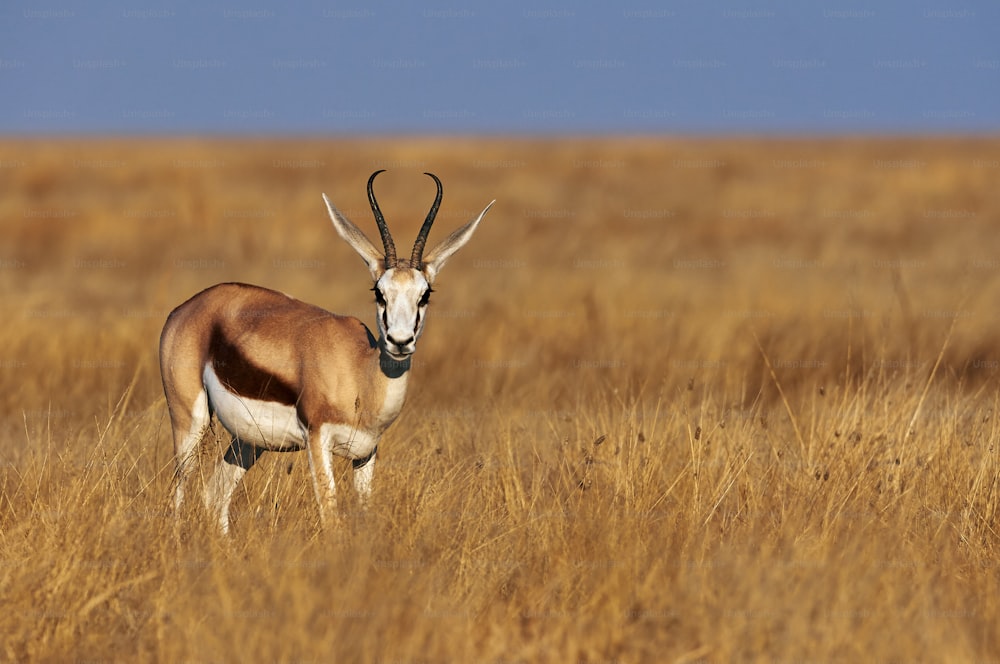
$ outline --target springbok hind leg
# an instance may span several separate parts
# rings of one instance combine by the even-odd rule
[[[200,448],[205,442],[211,421],[211,414],[206,392],[202,391],[198,395],[189,411],[179,413],[171,412],[171,417],[177,419],[173,423],[175,454],[175,489],[174,502],[175,514],[179,514],[184,501],[185,492],[199,461]]]
[[[252,445],[245,443],[234,437],[222,458],[217,461],[213,474],[209,479],[206,487],[205,498],[206,509],[218,519],[220,528],[223,534],[228,533],[230,520],[229,513],[232,496],[241,479],[261,455],[263,450]]]

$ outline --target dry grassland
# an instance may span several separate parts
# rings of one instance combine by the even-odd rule
[[[1000,142],[993,140],[316,140],[4,140],[0,146],[2,245],[0,256],[0,661],[348,662],[997,661],[1000,656],[1000,316]],[[359,510],[341,461],[342,526],[321,532],[304,456],[266,454],[238,490],[231,538],[216,537],[206,519],[176,530],[170,511],[172,449],[155,352],[167,311],[204,286],[229,279],[258,283],[374,323],[365,266],[331,229],[319,194],[324,192],[374,237],[363,184],[375,168],[388,168],[378,192],[398,244],[408,246],[434,194],[426,169],[442,177],[446,196],[430,243],[497,198],[475,239],[445,267],[415,360],[407,406],[382,443],[370,510]]]

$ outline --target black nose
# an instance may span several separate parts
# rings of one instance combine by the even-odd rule
[[[387,334],[387,340],[391,343],[398,347],[403,347],[409,345],[415,337],[411,336],[403,340],[397,340],[392,336]]]

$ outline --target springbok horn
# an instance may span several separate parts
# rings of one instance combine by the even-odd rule
[[[422,257],[428,234],[436,216],[442,199],[442,184],[438,177],[431,173],[424,173],[433,179],[437,186],[437,194],[427,216],[420,229],[414,244],[411,256],[411,268],[420,269]]]
[[[367,191],[371,207],[380,232],[385,252],[385,259],[386,269],[390,269],[396,266],[397,260],[394,243],[373,191],[373,183],[377,175],[384,172],[384,169],[375,171],[369,178],[367,186]]]

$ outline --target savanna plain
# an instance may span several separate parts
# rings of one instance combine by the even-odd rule
[[[326,140],[69,139],[0,141],[2,243],[0,261],[0,661],[515,662],[1000,661],[1000,141],[993,139],[410,139]],[[375,325],[370,280],[363,263],[333,231],[320,196],[324,192],[373,238],[378,238],[363,188],[370,172],[384,167],[377,193],[398,245],[408,247],[434,196],[429,170],[445,183],[431,245],[497,198],[474,239],[442,270],[415,357],[406,406],[381,443],[370,504],[363,510],[351,488],[349,462],[339,461],[339,525],[321,528],[304,455],[265,453],[237,490],[231,534],[223,538],[199,510],[179,525],[172,515],[173,451],[157,361],[158,334],[169,311],[201,288],[227,280],[261,284]]]

